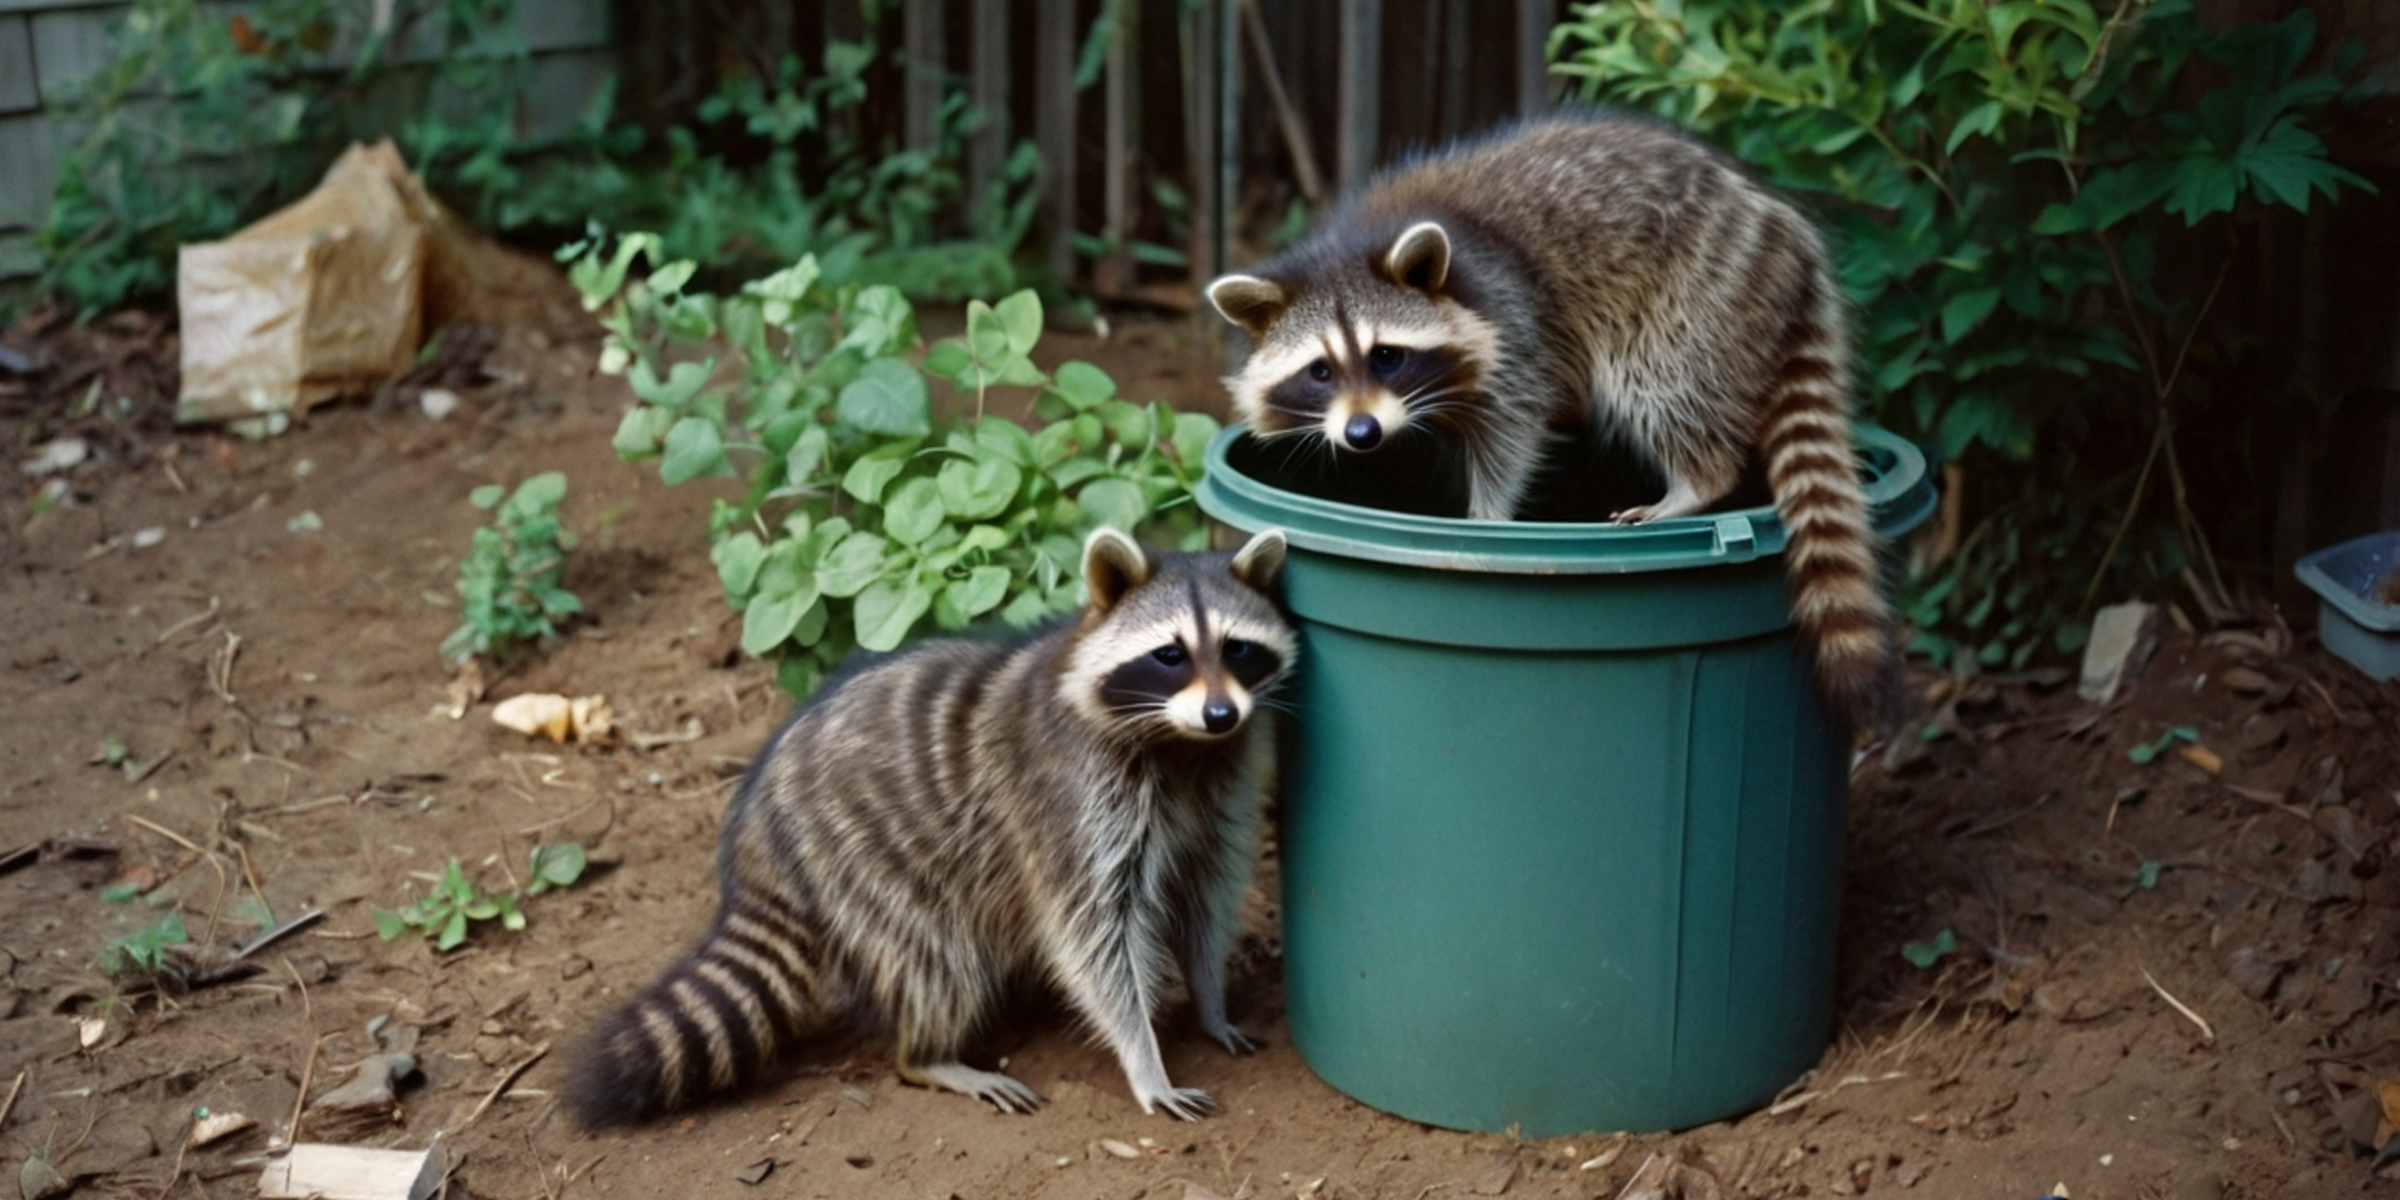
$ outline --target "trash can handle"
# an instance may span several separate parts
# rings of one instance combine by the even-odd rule
[[[1747,561],[1755,557],[1757,552],[1755,532],[1750,518],[1740,515],[1719,516],[1714,522],[1714,544],[1712,550],[1713,556],[1739,561]]]

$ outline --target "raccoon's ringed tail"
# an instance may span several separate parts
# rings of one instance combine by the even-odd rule
[[[1898,667],[1893,644],[1894,616],[1879,591],[1873,533],[1864,493],[1859,483],[1839,365],[1839,349],[1820,322],[1811,321],[1779,373],[1759,438],[1776,507],[1790,535],[1786,553],[1795,625],[1814,662],[1820,688],[1835,711],[1855,726],[1881,726],[1897,701]]]

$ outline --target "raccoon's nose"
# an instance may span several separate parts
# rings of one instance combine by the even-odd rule
[[[1371,450],[1378,446],[1383,438],[1383,431],[1378,420],[1372,416],[1363,414],[1353,417],[1344,428],[1345,441],[1354,449],[1362,451]]]
[[[1238,710],[1231,702],[1224,700],[1210,700],[1202,710],[1204,728],[1211,734],[1221,734],[1229,732],[1236,727],[1240,719]]]

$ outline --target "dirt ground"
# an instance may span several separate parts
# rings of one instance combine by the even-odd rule
[[[44,366],[0,381],[0,850],[38,848],[0,860],[0,1162],[37,1192],[48,1169],[78,1196],[244,1196],[305,1091],[304,1140],[422,1148],[439,1134],[452,1196],[1132,1197],[1827,1196],[2193,1200],[2390,1194],[2363,1148],[2382,1143],[2375,1084],[2400,1080],[2400,688],[2371,684],[2271,615],[2167,639],[2134,690],[2102,710],[2080,702],[2060,674],[1915,683],[1933,737],[1868,748],[1855,777],[1838,1038],[1815,1071],[1766,1112],[1677,1134],[1599,1132],[1538,1142],[1433,1129],[1361,1107],[1315,1079],[1284,1036],[1271,929],[1244,946],[1232,1009],[1265,1051],[1230,1060],[1176,1011],[1163,1026],[1170,1071],[1226,1109],[1195,1125],[1140,1114],[1111,1060],[1039,999],[1016,1007],[981,1049],[1052,1100],[1031,1118],[900,1085],[878,1043],[832,1045],[756,1093],[635,1131],[586,1137],[554,1105],[568,1046],[591,1019],[674,957],[710,916],[714,832],[735,771],[787,707],[763,666],[742,657],[702,541],[710,487],[670,488],[608,448],[626,394],[588,370],[597,343],[571,312],[545,300],[424,374],[464,399],[445,420],[425,416],[411,391],[335,405],[263,443],[165,426],[173,334],[139,315],[8,335]],[[570,477],[565,523],[582,537],[566,580],[590,611],[549,654],[489,683],[491,699],[534,689],[606,695],[626,736],[611,747],[550,747],[492,725],[489,698],[454,720],[436,645],[458,620],[453,572],[479,514],[466,492],[553,468]],[[536,843],[572,838],[592,849],[585,881],[529,901],[522,932],[483,928],[457,952],[376,937],[369,909],[403,904],[453,857],[497,888]],[[325,919],[254,954],[257,974],[164,994],[116,983],[96,965],[105,945],[178,911],[195,942],[231,947],[253,935],[260,899],[278,917],[322,907]],[[1111,340],[1051,337],[1050,354],[1096,358],[1134,395],[1216,404],[1214,375],[1181,322],[1126,317]],[[419,1067],[391,1117],[336,1119],[320,1102],[365,1059],[410,1049]],[[86,439],[60,503],[20,464],[62,433]],[[252,1115],[260,1127],[195,1150],[184,1146],[196,1109]],[[2207,753],[2128,754],[2185,725]],[[1948,928],[1957,948],[1925,969],[1900,953]],[[147,895],[112,904],[101,891],[130,880]]]

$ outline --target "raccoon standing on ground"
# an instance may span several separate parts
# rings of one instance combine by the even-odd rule
[[[1117,1057],[1142,1108],[1192,1120],[1215,1107],[1205,1092],[1169,1083],[1153,1027],[1168,961],[1178,964],[1204,1030],[1234,1054],[1255,1048],[1226,1018],[1222,978],[1258,844],[1262,799],[1274,758],[1273,724],[1256,710],[1293,664],[1297,642],[1268,593],[1285,557],[1282,533],[1267,530],[1234,554],[1148,556],[1125,536],[1103,528],[1086,541],[1082,568],[1091,598],[1079,622],[1015,645],[961,639],[931,640],[833,685],[789,721],[761,751],[727,812],[719,850],[720,912],[696,949],[600,1023],[584,1049],[566,1100],[587,1127],[632,1122],[747,1082],[798,1041],[849,1017],[892,1028],[901,1078],[979,1098],[1005,1111],[1030,1112],[1043,1098],[1014,1078],[965,1066],[958,1056],[1008,985],[1032,973],[1048,977]]]
[[[1304,436],[1362,454],[1405,438],[1437,437],[1465,475],[1468,518],[1500,521],[1520,516],[1530,482],[1556,444],[1589,427],[1651,458],[1668,482],[1660,501],[1613,514],[1620,523],[1694,514],[1727,496],[1757,455],[1786,528],[1795,621],[1834,709],[1856,722],[1876,719],[1897,683],[1890,610],[1876,588],[1874,540],[1855,466],[1847,397],[1849,362],[1842,307],[1820,239],[1801,213],[1756,185],[1727,158],[1665,125],[1583,113],[1539,118],[1384,173],[1320,222],[1310,235],[1250,274],[1227,275],[1208,288],[1215,307],[1255,339],[1248,361],[1227,380],[1237,412],[1261,437]]]

